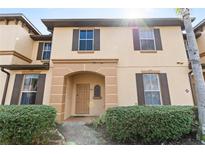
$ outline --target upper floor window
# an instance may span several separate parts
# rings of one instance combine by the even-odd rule
[[[39,42],[37,54],[37,60],[50,60],[51,53],[51,49],[52,43],[50,42]]]
[[[21,93],[20,104],[35,104],[36,97],[37,91],[37,84],[39,77],[39,75],[37,74],[32,74],[28,75],[24,75],[24,77]]]
[[[162,43],[163,43],[161,38],[160,29],[158,28],[154,28],[150,27],[152,28],[134,28],[133,31],[133,46],[135,51],[139,50],[146,51],[148,50],[153,51],[163,50]]]
[[[72,51],[80,51],[82,54],[82,50],[85,54],[87,50],[89,54],[89,52],[100,51],[100,29],[91,29],[91,27],[88,29],[73,29],[72,46]]]
[[[161,97],[160,86],[158,74],[143,74],[143,78],[144,90],[145,104],[148,105],[160,105],[161,103]]]
[[[143,50],[156,50],[155,40],[154,31],[153,29],[149,28],[144,28],[139,30],[140,44],[140,49]]]
[[[51,51],[51,43],[50,42],[46,42],[43,44],[42,57],[41,59],[44,60],[49,60],[50,59]]]
[[[80,30],[79,37],[79,50],[94,50],[94,31],[92,30]]]

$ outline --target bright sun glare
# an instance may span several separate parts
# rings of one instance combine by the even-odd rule
[[[124,12],[124,16],[127,18],[146,18],[150,10],[151,9],[125,9]]]

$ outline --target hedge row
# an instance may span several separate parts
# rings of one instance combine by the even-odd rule
[[[176,140],[182,137],[182,136],[190,133],[196,121],[195,122],[196,117],[192,107],[188,106],[132,106],[130,107],[121,107],[111,108],[107,110],[105,118],[105,122],[107,131],[111,138],[116,141],[120,143],[142,143],[147,144],[160,143],[162,142]]]
[[[49,106],[41,105],[25,105],[19,106],[13,105],[10,105],[6,106],[0,106],[0,144],[44,144],[48,143],[49,137],[51,131],[55,126],[55,121],[56,113],[55,109]]]

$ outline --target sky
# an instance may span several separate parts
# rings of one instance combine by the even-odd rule
[[[39,8],[7,8],[9,9],[4,8],[0,8],[0,14],[5,13],[23,13],[33,24],[42,34],[49,34],[49,33],[44,25],[41,21],[41,19],[64,18],[159,18],[174,17],[178,17],[180,16],[176,14],[174,7],[173,9],[169,8],[165,9],[149,9],[151,8],[141,9],[138,8],[134,9],[124,9],[116,8],[110,9],[104,8],[106,9],[98,8],[100,9],[94,8],[96,9],[92,8],[91,9],[87,8],[55,8],[57,9],[51,8],[47,8],[43,9]],[[196,17],[196,19],[193,23],[193,27],[194,26],[198,23],[205,18],[205,9],[195,8],[191,10],[191,15],[192,17]]]

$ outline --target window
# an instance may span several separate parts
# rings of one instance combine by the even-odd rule
[[[31,75],[24,75],[24,79],[21,92],[20,104],[35,104],[35,102],[37,91],[37,80],[38,82],[39,75],[35,74]]]
[[[93,48],[94,44],[94,31],[92,30],[80,30],[79,37],[79,50],[93,50],[94,46]]]
[[[49,60],[50,59],[51,49],[51,43],[49,42],[45,42],[43,45],[42,58],[42,60]]]
[[[140,49],[143,50],[156,50],[155,43],[154,31],[153,29],[145,28],[144,29],[140,29],[139,31],[140,41]]]
[[[143,80],[144,88],[145,104],[148,105],[160,105],[161,103],[161,99],[160,86],[158,74],[143,74]]]
[[[101,87],[99,85],[95,85],[94,90],[94,98],[101,98]]]

